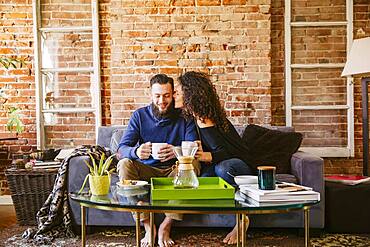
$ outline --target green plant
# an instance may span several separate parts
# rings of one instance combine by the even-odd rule
[[[8,120],[6,125],[6,129],[11,132],[15,131],[18,135],[24,131],[24,126],[22,121],[20,117],[20,112],[19,114],[20,109],[17,107],[12,106],[7,103],[8,99],[8,97],[2,89],[0,87],[0,99],[1,105],[0,109],[3,109],[8,117]]]
[[[90,159],[92,164],[91,164],[86,160],[84,160],[84,162],[89,169],[90,173],[86,175],[86,176],[82,185],[81,188],[78,193],[81,193],[85,186],[88,178],[90,177],[88,176],[104,176],[109,175],[116,169],[112,168],[110,171],[109,169],[115,155],[116,154],[111,155],[107,159],[104,153],[102,154],[98,163],[95,160],[92,154],[90,153],[89,152]]]
[[[24,130],[24,126],[20,118],[19,112],[19,108],[14,107],[10,107],[8,110],[8,114],[9,118],[7,124],[6,123],[7,130],[11,132],[14,130],[18,134],[22,133]]]
[[[17,68],[17,63],[21,68],[24,67],[26,64],[24,59],[23,59],[8,57],[0,57],[0,64],[1,64],[7,69],[12,68],[10,67]]]
[[[9,117],[7,122],[6,127],[8,131],[13,132],[14,129],[17,134],[21,134],[24,130],[24,126],[19,113],[20,109],[16,107],[7,104],[8,98],[7,94],[5,92],[1,87],[0,89],[0,96],[1,108],[3,108],[6,112],[7,116]],[[4,57],[0,57],[0,64],[4,66],[6,69],[15,68],[21,68],[25,66],[26,64],[25,60],[21,58]]]

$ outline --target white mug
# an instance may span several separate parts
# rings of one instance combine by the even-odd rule
[[[159,160],[158,153],[161,148],[167,145],[167,143],[152,143],[152,154],[151,154],[153,158],[154,159]]]
[[[182,141],[181,145],[183,156],[191,156],[192,154],[193,149],[198,147],[197,143],[192,141]]]

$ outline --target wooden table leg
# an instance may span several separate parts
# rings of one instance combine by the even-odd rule
[[[236,219],[237,235],[237,240],[236,238],[237,243],[237,247],[241,246],[240,245],[240,232],[241,234],[240,229],[240,214],[236,214]]]
[[[304,235],[305,241],[304,239],[305,243],[305,247],[311,246],[310,245],[309,228],[310,227],[309,224],[309,207],[304,207],[304,225],[305,237]]]
[[[85,207],[81,205],[81,246],[84,247],[86,246],[86,223],[85,216],[86,212],[85,211]]]
[[[151,247],[154,247],[155,246],[154,231],[154,213],[150,212],[149,217],[150,215],[150,232],[151,230],[150,237],[150,241]]]
[[[140,212],[136,212],[136,246],[139,247],[140,247]]]
[[[246,230],[247,218],[246,214],[242,214],[242,225],[241,232],[242,230],[241,237],[242,247],[246,247]]]

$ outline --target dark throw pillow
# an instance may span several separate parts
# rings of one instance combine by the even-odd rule
[[[284,132],[276,130],[273,130],[256,125],[250,124],[246,128],[241,139],[245,142],[254,158],[255,165],[267,165],[276,166],[277,170],[275,171],[278,173],[290,173],[291,167],[290,163],[291,157],[299,148],[302,141],[302,134],[295,132]]]

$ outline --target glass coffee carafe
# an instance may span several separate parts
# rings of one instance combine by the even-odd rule
[[[185,189],[194,188],[194,189],[199,187],[199,182],[197,177],[194,171],[194,168],[192,163],[194,159],[194,156],[198,148],[196,142],[184,142],[181,147],[174,147],[174,152],[178,160],[178,170],[176,175],[173,181],[174,187],[176,189]]]

